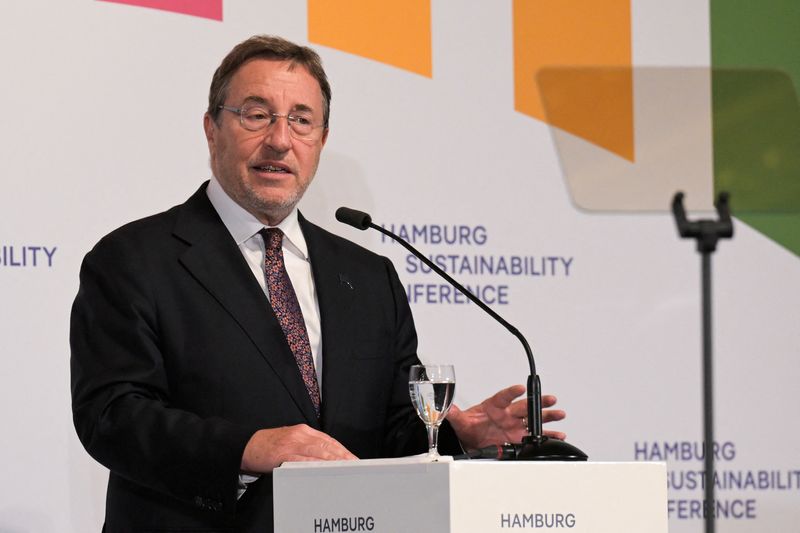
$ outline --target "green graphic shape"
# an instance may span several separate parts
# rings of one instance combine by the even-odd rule
[[[800,105],[797,100],[800,83],[800,3],[796,0],[711,0],[712,96],[714,147],[714,191],[728,190],[731,194],[732,210],[736,217],[800,257]]]

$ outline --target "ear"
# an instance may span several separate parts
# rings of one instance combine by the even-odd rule
[[[215,136],[217,127],[213,119],[207,111],[203,118],[203,125],[205,133],[206,138],[209,146],[209,151],[213,153],[213,149],[212,148],[215,144]]]
[[[325,129],[321,138],[321,148],[324,147],[325,144],[327,140],[329,132],[329,128],[325,128]]]

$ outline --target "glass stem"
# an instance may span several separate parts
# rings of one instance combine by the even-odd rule
[[[438,457],[438,434],[439,426],[435,424],[430,424],[432,425],[427,426],[428,436],[429,450],[428,455],[432,457]]]

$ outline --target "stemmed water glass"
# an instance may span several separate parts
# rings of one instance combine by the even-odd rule
[[[409,377],[409,391],[412,402],[419,416],[426,425],[429,445],[428,458],[435,461],[440,457],[437,449],[439,428],[447,413],[452,403],[455,387],[455,374],[453,365],[414,365],[410,368]]]

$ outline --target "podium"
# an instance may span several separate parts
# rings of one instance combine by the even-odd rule
[[[548,530],[600,533],[668,533],[666,464],[635,462],[603,463],[466,461],[453,461],[449,456],[432,463],[421,457],[399,459],[297,463],[286,463],[273,473],[275,531],[299,533],[351,532],[368,531],[379,533],[493,533],[511,529]]]

